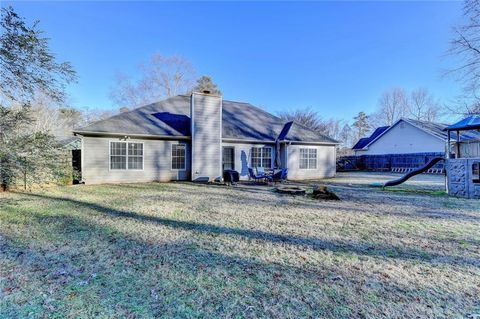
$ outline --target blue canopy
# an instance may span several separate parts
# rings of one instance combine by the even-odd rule
[[[473,130],[480,129],[480,115],[472,115],[460,121],[445,128],[444,131],[471,130]]]

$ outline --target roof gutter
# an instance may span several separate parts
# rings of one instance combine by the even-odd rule
[[[401,119],[398,121],[402,120],[408,123],[418,129],[424,132],[441,140],[444,142],[446,141],[446,138],[441,137],[436,135],[421,127],[409,121],[407,120],[409,119]]]
[[[84,136],[93,136],[97,137],[106,136],[118,136],[122,137],[126,136],[131,137],[147,138],[154,139],[159,139],[180,140],[178,139],[185,140],[189,140],[192,138],[189,136],[179,136],[163,135],[143,134],[121,133],[100,132],[84,131],[73,131],[74,135],[77,136],[77,135]]]
[[[242,139],[226,138],[222,138],[223,143],[224,142],[243,143],[255,143],[259,144],[264,143],[274,144],[277,142],[274,140],[262,140]],[[318,141],[318,142],[296,141],[286,140],[281,140],[280,143],[289,144],[299,144],[320,145],[338,145],[341,143],[337,142],[322,142]]]
[[[100,137],[105,136],[109,137],[113,136],[124,137],[126,136],[131,137],[145,138],[156,139],[179,140],[191,140],[191,136],[178,136],[162,135],[142,134],[120,133],[101,132],[85,131],[80,131],[76,130],[78,131],[73,131],[74,135]],[[264,140],[244,139],[226,138],[222,138],[222,142],[244,143],[261,144],[275,144],[275,140]],[[318,145],[337,145],[341,143],[335,142],[317,142],[297,141],[283,140],[279,143],[299,144]]]
[[[291,141],[283,140],[285,141],[281,141],[281,143],[297,144],[301,144],[316,145],[329,145],[333,146],[335,145],[339,145],[342,143],[338,142],[316,142],[298,141]]]

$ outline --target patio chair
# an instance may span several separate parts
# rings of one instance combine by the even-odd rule
[[[266,175],[266,173],[264,167],[258,166],[257,168],[256,166],[256,171],[257,175]]]
[[[274,173],[273,175],[269,176],[268,177],[268,181],[276,183],[277,182],[281,182],[281,183],[285,182],[287,178],[288,170],[287,168],[282,168],[282,169]]]
[[[264,174],[255,174],[253,168],[248,168],[249,174],[250,179],[252,179],[256,182],[258,182],[260,180],[265,180],[267,176]]]

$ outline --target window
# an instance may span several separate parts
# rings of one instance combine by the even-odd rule
[[[127,157],[128,165],[128,169],[141,170],[143,169],[143,144],[141,143],[128,143],[128,159]]]
[[[233,170],[234,168],[234,147],[223,147],[222,162],[223,170]]]
[[[110,142],[110,169],[115,170],[143,170],[143,143],[125,142]]]
[[[480,162],[474,162],[472,165],[472,179],[473,183],[480,183]]]
[[[185,170],[186,166],[185,160],[186,152],[186,148],[185,144],[172,144],[172,169],[179,170]]]
[[[270,147],[254,147],[252,148],[251,159],[251,165],[252,167],[256,167],[271,168],[272,166],[272,148]]]
[[[317,169],[317,149],[315,148],[300,148],[300,169]]]

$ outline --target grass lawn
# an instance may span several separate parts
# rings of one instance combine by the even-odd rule
[[[227,317],[242,318],[246,317],[397,318],[459,318],[480,312],[480,202],[412,192],[389,192],[363,187],[340,187],[336,190],[342,201],[322,201],[278,195],[271,192],[181,183],[60,187],[25,193],[0,193],[0,318],[74,318]]]

